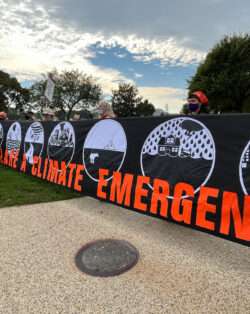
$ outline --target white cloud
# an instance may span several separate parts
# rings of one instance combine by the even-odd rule
[[[187,91],[184,89],[173,88],[167,87],[140,87],[138,88],[140,95],[147,99],[154,104],[156,108],[160,108],[166,110],[167,108],[170,113],[179,113],[182,107],[182,106],[185,102]]]
[[[189,57],[181,52],[176,48],[173,40],[169,40],[165,48],[161,47],[161,43],[153,42],[150,45],[149,41],[131,36],[125,38],[118,36],[114,36],[110,38],[106,38],[101,34],[80,33],[71,28],[67,28],[63,29],[51,21],[46,11],[41,7],[39,7],[40,16],[34,16],[31,21],[40,27],[31,29],[25,26],[25,22],[16,11],[17,7],[15,7],[5,12],[2,16],[2,22],[4,26],[5,32],[2,32],[0,39],[0,57],[2,69],[15,75],[21,80],[27,80],[39,78],[41,74],[50,71],[53,67],[59,70],[76,68],[97,78],[98,83],[101,85],[105,94],[109,95],[113,89],[116,89],[118,84],[125,81],[133,82],[114,69],[109,69],[95,66],[91,62],[93,54],[89,47],[94,44],[99,43],[99,47],[113,47],[117,45],[125,47],[139,59],[145,61],[150,61],[155,58],[158,58],[165,62],[175,62],[174,59],[182,57],[182,62],[189,62]],[[141,87],[139,90],[141,95],[149,100],[159,108],[165,109],[165,105],[169,103],[169,111],[174,112],[178,112],[182,103],[181,99],[184,97],[184,91],[177,89],[162,87]],[[26,2],[26,5],[18,6],[18,10],[24,12],[29,12],[29,6]],[[132,71],[135,78],[140,78],[144,75]],[[0,1],[0,11],[5,5]],[[175,54],[171,55],[170,50],[174,48]],[[101,54],[103,50],[98,51]]]
[[[170,66],[184,66],[200,62],[205,56],[208,47],[212,47],[216,40],[227,34],[240,31],[248,31],[250,26],[249,11],[250,5],[248,0],[242,0],[241,5],[233,0],[216,0],[204,1],[192,0],[188,1],[180,0],[173,1],[159,0],[155,3],[148,0],[126,1],[118,0],[100,1],[76,0],[72,2],[63,0],[41,0],[38,5],[34,0],[0,0],[0,68],[11,73],[22,80],[30,80],[39,78],[41,74],[56,68],[59,70],[77,68],[83,72],[97,77],[104,90],[105,94],[110,94],[111,90],[117,88],[118,83],[126,81],[134,83],[117,70],[93,65],[91,59],[97,54],[105,54],[104,48],[122,47],[132,54],[133,60],[149,63],[155,60],[159,61],[161,67]],[[185,90],[165,87],[139,87],[140,93],[158,107],[164,108],[168,103],[170,112],[179,112],[186,96]],[[139,78],[143,75],[130,69],[132,77]],[[125,58],[127,54],[121,53],[116,53],[117,58]],[[98,45],[98,50],[93,52],[91,45]]]
[[[65,70],[75,68],[83,72],[94,76],[102,86],[104,93],[110,93],[112,89],[116,88],[118,83],[125,81],[133,82],[125,77],[118,71],[114,69],[104,68],[96,66],[91,63],[90,59],[94,57],[94,54],[89,47],[102,39],[102,36],[98,34],[94,35],[87,33],[82,34],[76,32],[71,28],[63,28],[51,21],[46,11],[41,6],[34,8],[40,12],[39,16],[27,16],[27,20],[37,26],[31,29],[26,26],[26,19],[21,17],[20,12],[30,12],[30,6],[28,1],[16,6],[10,6],[8,11],[3,9],[6,5],[0,0],[0,8],[2,20],[2,26],[4,30],[0,36],[0,53],[1,69],[16,76],[21,80],[34,80],[40,78],[42,74],[50,71],[55,68],[59,70]]]
[[[231,0],[177,0],[173,1],[169,0],[158,0],[154,1],[150,0],[110,0],[106,1],[94,0],[39,0],[49,9],[53,5],[58,7],[52,14],[53,18],[57,19],[63,25],[73,25],[82,31],[86,32],[96,33],[101,31],[106,37],[111,37],[115,34],[125,38],[131,34],[135,34],[137,38],[143,38],[149,40],[155,39],[159,42],[174,38],[180,47],[192,48],[204,52],[208,51],[219,40],[226,34],[248,32],[250,28],[250,21],[249,16],[250,4],[249,0],[243,0],[239,1]]]
[[[36,5],[30,0],[25,0],[18,4],[13,1],[6,8],[6,3],[0,0],[1,23],[0,44],[0,53],[1,69],[16,76],[21,80],[32,80],[40,78],[41,74],[48,72],[55,68],[59,70],[64,70],[76,68],[83,72],[94,76],[102,86],[105,94],[110,94],[113,89],[117,88],[118,84],[125,81],[133,83],[133,80],[126,77],[115,69],[99,67],[92,64],[91,59],[96,55],[91,49],[91,45],[98,45],[99,49],[97,53],[105,53],[101,48],[109,48],[119,46],[126,48],[134,57],[135,60],[139,60],[145,62],[150,62],[153,60],[159,60],[163,67],[166,63],[174,65],[179,64],[183,65],[200,61],[204,56],[204,54],[193,49],[186,49],[182,47],[172,38],[164,40],[150,40],[132,34],[127,36],[119,35],[106,36],[101,33],[93,33],[83,32],[72,27],[58,23],[58,19],[52,19],[51,14],[58,10],[54,5],[47,11],[41,4]],[[165,104],[165,98],[170,99],[172,103],[177,102],[178,98],[171,89],[153,88],[143,89],[145,94],[148,92],[148,98],[158,105]],[[142,74],[138,73],[134,73],[134,78],[141,78]],[[117,54],[118,57],[123,58],[126,54]]]
[[[26,76],[31,76],[32,72],[47,71],[52,64],[60,69],[63,65],[67,64],[84,65],[84,68],[88,70],[90,62],[85,62],[89,59],[94,56],[89,47],[94,44],[98,43],[100,47],[114,47],[118,45],[125,48],[134,55],[134,59],[146,62],[154,60],[159,60],[164,64],[188,64],[194,62],[199,62],[204,57],[204,53],[195,50],[182,47],[172,37],[165,40],[151,40],[143,38],[133,34],[128,36],[117,35],[105,36],[101,33],[89,33],[80,31],[66,25],[57,24],[57,20],[52,20],[50,14],[57,9],[47,11],[40,5],[36,5],[31,1],[26,0],[19,4],[11,4],[10,2],[6,11],[6,4],[1,0],[0,4],[2,33],[0,39],[0,54],[2,67],[8,68],[12,71],[21,72]],[[127,54],[116,54],[120,58],[124,58]]]
[[[142,61],[146,63],[156,60],[160,61],[164,65],[188,65],[191,63],[198,63],[205,58],[205,53],[200,51],[182,46],[173,38],[169,38],[164,40],[159,40],[155,39],[151,40],[140,37],[134,34],[132,34],[128,36],[123,36],[115,35],[108,38],[103,36],[99,44],[101,48],[102,47],[114,47],[118,45],[127,49],[133,56],[136,61]]]
[[[126,58],[127,56],[127,54],[125,53],[121,54],[123,53],[114,53],[115,56],[122,59],[122,58]]]
[[[142,74],[138,73],[134,73],[134,77],[137,78],[142,78],[144,76]]]
[[[103,48],[122,47],[132,54],[133,60],[149,63],[155,60],[159,61],[161,67],[170,66],[184,66],[200,62],[204,58],[207,51],[217,41],[227,34],[249,31],[250,27],[249,10],[250,6],[249,0],[241,0],[240,3],[234,0],[177,0],[173,1],[159,0],[155,2],[148,0],[111,0],[107,1],[93,0],[41,0],[38,5],[35,0],[0,0],[0,63],[1,69],[11,73],[22,80],[30,80],[39,78],[41,74],[56,68],[59,70],[77,68],[83,72],[97,77],[104,90],[104,94],[109,94],[120,82],[127,81],[134,82],[123,75],[117,70],[109,68],[104,68],[93,65],[91,60],[96,54],[106,54]],[[185,90],[165,87],[139,87],[140,93],[158,107],[164,108],[168,103],[170,112],[179,112],[186,95]],[[139,78],[143,75],[130,69],[132,77]],[[95,53],[91,49],[91,45],[98,45],[99,49]],[[117,58],[125,58],[127,54],[117,53]]]

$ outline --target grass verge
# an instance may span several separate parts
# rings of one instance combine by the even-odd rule
[[[49,202],[69,199],[78,197],[82,196],[81,194],[70,190],[61,186],[55,185],[21,173],[17,172],[12,169],[0,165],[0,208],[10,206],[29,204],[45,202]]]

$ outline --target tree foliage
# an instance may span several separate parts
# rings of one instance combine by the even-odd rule
[[[55,83],[54,96],[50,107],[61,111],[64,115],[66,120],[69,120],[74,109],[75,110],[79,110],[89,109],[90,107],[94,107],[99,100],[102,93],[101,87],[99,85],[95,84],[92,77],[81,73],[76,70],[70,71],[65,71],[61,73],[54,71],[51,75]],[[42,106],[42,107],[47,105],[39,100],[44,94],[46,83],[46,79],[34,84],[31,89],[33,98],[33,105],[37,107]]]
[[[17,110],[22,110],[25,104],[28,102],[29,98],[29,90],[21,87],[19,83],[16,78],[12,77],[7,73],[0,71],[0,111],[4,111],[8,112],[11,107],[16,109]]]
[[[147,116],[152,115],[155,110],[153,105],[147,100],[143,100],[141,96],[140,97],[138,93],[138,89],[134,85],[127,83],[123,83],[119,85],[118,90],[112,90],[112,107],[115,114],[119,117],[126,117],[143,116]]]
[[[215,112],[250,112],[250,35],[242,35],[238,36],[226,37],[219,42],[208,54],[204,62],[200,64],[195,75],[189,82],[189,91],[201,90],[205,92],[209,99],[210,108]]]
[[[154,105],[152,104],[147,100],[148,99],[142,101],[137,105],[136,110],[137,117],[138,116],[152,116],[155,111]]]
[[[112,93],[112,107],[115,114],[119,117],[131,117],[136,116],[136,109],[137,105],[141,102],[142,98],[138,96],[138,89],[134,86],[130,84],[124,83],[120,84],[119,85],[118,90],[113,90]]]

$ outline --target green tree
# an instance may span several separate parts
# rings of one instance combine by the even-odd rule
[[[13,108],[18,112],[20,112],[28,101],[29,101],[29,90],[24,88],[22,88],[20,84],[16,78],[12,77],[7,73],[2,71],[0,71],[0,111],[4,111],[9,112],[9,108]]]
[[[152,116],[155,111],[155,108],[153,104],[151,104],[147,99],[142,101],[137,105],[136,110],[136,115],[139,116]]]
[[[219,112],[250,112],[250,35],[242,35],[240,36],[236,36],[226,37],[219,42],[208,54],[205,60],[199,66],[196,73],[188,83],[189,92],[192,92],[196,90],[201,90],[205,92],[209,99],[210,108],[216,113]]]
[[[145,116],[149,116],[153,114],[155,110],[154,106],[147,100],[143,100],[142,96],[139,96],[137,87],[131,84],[127,83],[123,83],[119,85],[117,90],[112,90],[112,107],[115,114],[119,117],[124,117]]]
[[[115,114],[119,117],[132,117],[137,115],[136,107],[137,107],[139,103],[141,103],[142,99],[138,94],[138,90],[134,85],[126,83],[121,83],[123,84],[119,84],[118,90],[113,90],[112,93],[112,107]]]
[[[54,95],[52,102],[49,105],[52,108],[61,112],[64,116],[66,120],[69,120],[71,116],[73,111],[78,111],[95,107],[97,103],[100,99],[102,92],[101,87],[95,83],[92,77],[85,74],[83,74],[76,70],[66,71],[60,73],[54,70],[51,74],[55,84]],[[46,85],[46,77],[44,79],[34,84],[31,89],[32,93],[32,106],[40,110],[49,104],[40,100],[43,97]]]

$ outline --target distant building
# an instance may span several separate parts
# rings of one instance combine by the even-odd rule
[[[192,157],[191,156],[191,150],[190,148],[188,149],[181,148],[180,141],[180,139],[173,136],[173,135],[169,135],[171,136],[161,138],[158,145],[158,154],[161,156],[177,157],[178,156],[182,158]]]
[[[180,139],[175,137],[171,135],[169,137],[161,138],[161,139],[158,145],[158,152],[160,156],[165,156],[167,155],[171,157],[176,157],[179,155],[180,147]]]
[[[250,150],[248,149],[244,155],[243,157],[242,164],[241,163],[242,168],[247,168],[247,166],[250,160]]]
[[[168,115],[168,112],[164,111],[163,109],[157,108],[156,108],[153,114],[153,117],[159,117]]]

